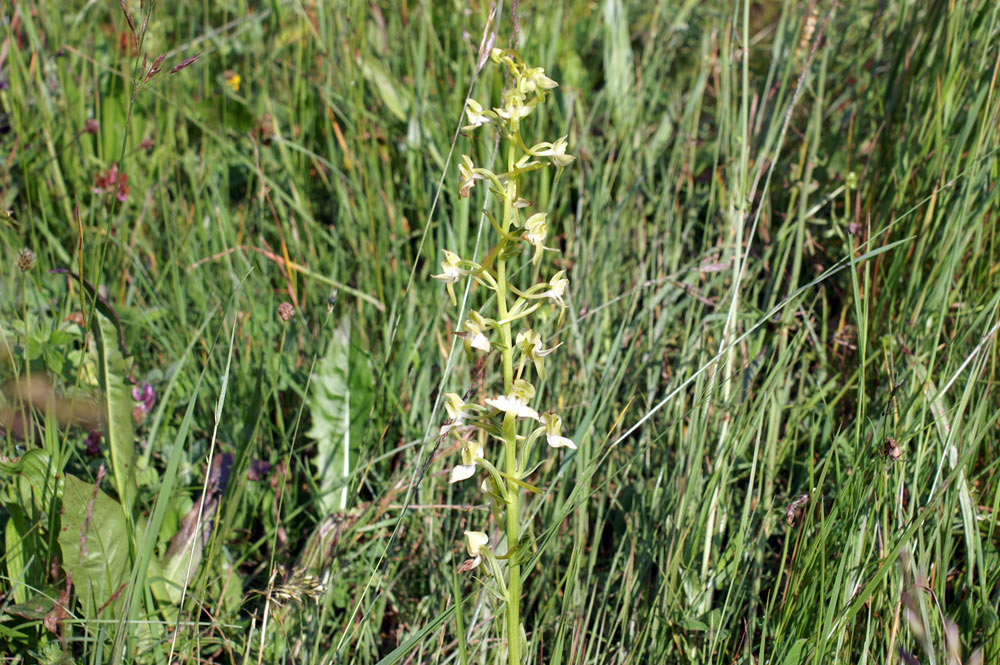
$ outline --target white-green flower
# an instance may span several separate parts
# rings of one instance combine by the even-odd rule
[[[462,131],[470,131],[490,122],[496,118],[496,114],[489,110],[484,111],[483,107],[476,100],[469,99],[467,103],[466,111],[470,124],[463,127]]]
[[[575,160],[575,156],[566,154],[568,146],[567,137],[563,136],[555,141],[554,143],[544,142],[537,144],[531,148],[531,153],[536,156],[543,157],[549,157],[550,162],[557,167],[561,167],[566,166]]]
[[[449,483],[453,483],[470,478],[475,474],[476,466],[476,460],[484,457],[483,447],[478,440],[471,440],[464,443],[461,453],[461,463],[452,468],[449,478]]]
[[[550,447],[557,448],[565,447],[575,450],[577,449],[576,444],[569,438],[562,436],[561,431],[562,420],[554,411],[549,411],[541,415],[541,421],[544,425],[547,443]]]
[[[464,562],[459,569],[460,572],[467,572],[479,566],[482,560],[482,553],[487,547],[489,540],[487,533],[476,531],[471,531],[465,530],[465,535],[467,551],[472,558]]]
[[[558,167],[563,167],[568,165],[575,160],[575,155],[566,154],[566,150],[568,146],[567,137],[563,136],[553,144],[551,155],[549,157],[552,164]]]
[[[491,345],[489,340],[485,333],[488,329],[489,321],[482,317],[477,311],[471,310],[465,320],[464,325],[465,330],[462,334],[465,338],[467,343],[473,348],[486,352],[491,351]]]
[[[505,102],[502,107],[493,109],[497,116],[508,121],[519,120],[529,115],[534,110],[534,100],[526,103],[524,96],[518,91],[513,89],[505,92],[503,97]]]
[[[446,249],[441,249],[446,258],[441,262],[442,274],[432,275],[432,278],[444,282],[451,301],[453,306],[456,304],[456,298],[452,284],[456,282],[464,275],[472,274],[472,271],[461,267],[462,259],[456,254]]]
[[[528,218],[525,222],[524,227],[526,231],[524,237],[535,249],[531,263],[536,264],[541,257],[544,250],[548,249],[554,251],[553,248],[548,248],[544,246],[544,241],[547,235],[547,213],[535,213]]]
[[[559,85],[553,80],[545,75],[543,68],[538,67],[527,69],[520,78],[519,85],[520,90],[525,94],[529,94],[541,90],[551,90]]]
[[[548,298],[550,301],[563,307],[566,307],[563,297],[570,281],[564,277],[565,269],[556,273],[549,281],[549,289],[544,292],[542,296]]]
[[[459,173],[460,177],[459,184],[459,193],[461,198],[468,197],[471,190],[475,184],[475,180],[482,179],[486,177],[474,171],[475,167],[470,157],[466,155],[463,155],[459,164]]]
[[[440,433],[443,435],[454,429],[461,427],[466,419],[475,416],[477,410],[483,410],[481,406],[467,403],[456,393],[445,393],[445,408],[449,417],[449,422],[441,427]]]
[[[521,347],[523,352],[531,359],[540,378],[544,378],[544,357],[556,350],[561,343],[549,349],[545,349],[539,333],[531,329],[527,329],[517,334],[516,343]]]
[[[432,275],[433,278],[448,284],[456,282],[467,272],[460,268],[461,258],[456,254],[446,249],[442,249],[445,257],[441,264],[442,269],[442,273],[437,275]]]
[[[445,407],[450,419],[454,421],[458,421],[462,420],[471,414],[471,408],[473,405],[467,404],[456,392],[445,393],[446,400]]]
[[[535,395],[535,388],[528,382],[522,379],[516,379],[510,394],[484,400],[486,404],[506,413],[510,413],[518,417],[538,420],[539,416],[536,410],[528,406],[528,401]]]

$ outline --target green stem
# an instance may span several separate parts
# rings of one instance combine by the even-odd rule
[[[516,548],[520,540],[519,525],[519,498],[520,488],[513,480],[519,476],[516,437],[516,417],[508,412],[503,419],[502,430],[505,450],[507,478],[507,502],[506,529],[508,552]],[[509,665],[521,665],[520,644],[520,567],[516,553],[508,561],[508,578],[506,600],[506,607]],[[508,318],[507,297],[506,260],[501,254],[497,260],[497,297],[499,320],[504,322],[500,326],[504,379],[504,393],[509,394],[513,387],[513,351],[511,321],[504,321]],[[513,203],[517,198],[517,178],[508,178],[505,188],[503,222],[503,234],[509,234],[514,210]],[[515,145],[510,143],[507,156],[508,171],[512,171],[515,161]]]

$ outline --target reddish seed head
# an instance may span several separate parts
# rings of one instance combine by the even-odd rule
[[[100,124],[97,120],[92,118],[88,118],[85,122],[84,127],[84,131],[89,134],[97,134],[100,128]]]
[[[289,321],[293,317],[295,312],[293,307],[290,303],[286,302],[282,302],[278,307],[278,314],[280,318],[284,321]]]
[[[174,74],[189,66],[199,59],[201,54],[200,53],[184,60],[180,63],[172,68],[169,72],[169,74]]]

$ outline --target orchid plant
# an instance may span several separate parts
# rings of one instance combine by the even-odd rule
[[[520,665],[523,635],[520,617],[521,567],[526,557],[519,518],[522,491],[541,492],[527,480],[537,466],[531,466],[535,444],[544,439],[549,447],[576,449],[574,442],[562,434],[562,419],[553,410],[541,413],[533,406],[536,390],[530,377],[545,378],[545,360],[559,345],[547,348],[540,334],[531,327],[530,317],[543,306],[565,307],[564,297],[569,283],[564,271],[557,272],[548,280],[523,289],[513,283],[519,258],[537,268],[545,253],[558,251],[545,245],[548,232],[548,215],[544,212],[527,213],[532,204],[522,193],[524,176],[547,167],[564,168],[576,159],[567,152],[567,138],[527,145],[520,127],[557,85],[541,68],[527,66],[513,50],[492,49],[490,60],[507,71],[509,85],[503,92],[500,106],[488,110],[471,98],[465,107],[469,123],[462,129],[469,133],[488,126],[500,134],[506,145],[506,170],[500,173],[475,164],[469,156],[463,156],[459,165],[459,195],[467,198],[479,181],[489,186],[503,210],[499,219],[488,210],[483,211],[500,238],[482,265],[445,249],[441,273],[432,277],[445,283],[452,306],[456,304],[453,284],[469,276],[494,295],[488,301],[496,311],[471,310],[463,320],[460,333],[468,355],[498,353],[503,375],[503,393],[482,399],[482,404],[468,402],[456,393],[446,393],[447,422],[442,428],[442,435],[456,438],[461,444],[460,458],[451,471],[449,481],[455,483],[473,478],[484,470],[481,486],[499,523],[503,524],[508,550],[503,556],[492,552],[486,531],[465,531],[468,558],[459,568],[463,573],[484,565],[491,589],[504,600],[509,665]],[[489,454],[489,441],[498,440],[503,448],[498,460]]]

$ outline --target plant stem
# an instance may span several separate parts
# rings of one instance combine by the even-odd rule
[[[507,483],[508,494],[506,524],[508,552],[516,548],[519,541],[519,497],[520,487],[512,480],[518,477],[516,439],[516,417],[511,413],[507,413],[504,418],[502,428],[505,449],[506,469],[509,476]],[[515,553],[508,560],[508,577],[506,604],[509,665],[520,665],[520,567]],[[509,321],[500,325],[504,380],[504,392],[508,394],[513,390],[513,351],[511,325]],[[498,253],[497,266],[497,298],[500,321],[506,320],[508,315],[507,299],[506,262],[502,250]],[[502,226],[504,234],[509,234],[514,210],[513,203],[517,197],[517,179],[510,177],[506,183]],[[515,158],[513,141],[508,146],[507,160],[508,172],[512,171]]]

